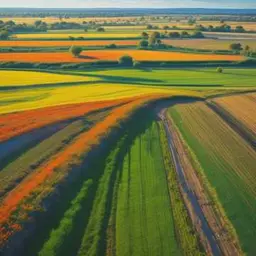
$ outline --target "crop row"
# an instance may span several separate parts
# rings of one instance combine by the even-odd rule
[[[38,255],[43,256],[48,256],[59,255],[60,249],[63,244],[67,241],[67,238],[71,238],[69,236],[71,232],[73,227],[73,223],[79,212],[81,210],[83,201],[87,198],[89,192],[87,191],[89,190],[91,185],[92,185],[92,180],[89,180],[85,181],[81,189],[74,200],[71,202],[71,206],[70,207],[64,214],[64,216],[60,222],[59,226],[51,232],[50,237],[43,246],[41,250]]]
[[[136,137],[127,154],[124,160],[118,191],[117,198],[116,227],[116,255],[177,255],[179,251],[175,235],[172,214],[165,173],[157,124],[153,123],[140,135]]]

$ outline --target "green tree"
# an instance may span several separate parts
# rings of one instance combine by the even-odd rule
[[[234,51],[239,51],[243,50],[243,48],[241,44],[242,43],[232,43],[229,48]]]
[[[103,27],[99,27],[95,30],[98,32],[105,32],[105,29]]]
[[[219,73],[223,73],[223,68],[219,67],[215,70]]]
[[[134,62],[132,57],[128,55],[123,55],[125,56],[120,57],[119,62],[119,64],[123,66],[127,66],[129,67],[133,66],[133,62]]]
[[[150,45],[149,44],[147,40],[141,40],[139,43],[139,47],[142,48],[146,48]]]
[[[141,36],[143,37],[141,38],[147,39],[149,37],[148,33],[144,31],[145,32],[142,32]]]
[[[1,31],[0,32],[0,38],[1,40],[5,40],[9,39],[9,35],[8,31],[4,30],[3,30]]]
[[[80,56],[80,55],[83,50],[81,47],[77,46],[71,46],[69,50],[69,51],[72,55],[76,57]]]

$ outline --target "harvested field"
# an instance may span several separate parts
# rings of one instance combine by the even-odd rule
[[[255,250],[254,235],[256,231],[256,225],[254,215],[256,208],[255,199],[256,193],[255,178],[255,168],[256,154],[254,150],[213,111],[207,107],[204,103],[196,103],[192,104],[184,104],[175,106],[170,109],[170,114],[186,141],[198,160],[208,180],[215,190],[221,204],[225,211],[227,216],[233,225],[239,238],[242,249],[251,256]]]
[[[256,110],[255,103],[256,105],[255,98],[256,94],[251,93],[253,94],[246,94],[233,96],[229,96],[216,98],[213,102],[228,112],[227,114],[230,114],[237,122],[241,123],[242,127],[243,128],[249,132],[254,137],[254,141],[256,141]]]
[[[228,55],[206,54],[181,53],[177,52],[151,51],[141,50],[88,50],[80,55],[80,57],[75,57],[68,53],[40,53],[0,53],[0,62],[8,62],[12,61],[17,62],[42,63],[76,63],[83,62],[106,61],[117,61],[121,56],[125,55],[129,55],[137,61],[185,61],[183,62],[190,61],[238,61],[245,60],[245,57],[240,55]]]
[[[230,44],[235,43],[241,43],[244,47],[247,45],[252,49],[256,50],[256,41],[254,40],[231,40],[233,39],[229,40],[207,39],[185,39],[167,40],[167,39],[162,41],[165,43],[176,47],[191,48],[195,49],[212,50],[230,50]]]

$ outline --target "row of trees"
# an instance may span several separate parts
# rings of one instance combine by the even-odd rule
[[[204,38],[204,36],[202,32],[198,31],[196,31],[191,34],[190,34],[186,31],[179,32],[175,31],[173,32],[169,32],[165,31],[165,33],[161,33],[157,31],[155,31],[150,34],[144,31],[141,35],[143,39],[149,39],[153,37],[154,38],[178,38]]]
[[[196,26],[196,30],[198,31],[217,32],[231,32],[242,33],[246,32],[246,31],[243,26],[238,25],[235,29],[232,29],[232,27],[230,25],[224,24],[215,27],[211,25],[207,27],[204,26],[200,24],[201,25]]]

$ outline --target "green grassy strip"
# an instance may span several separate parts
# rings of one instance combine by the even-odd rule
[[[173,219],[170,207],[167,183],[165,173],[158,130],[156,123],[152,123],[141,135],[137,136],[129,152],[125,157],[123,164],[122,175],[119,185],[116,220],[116,255],[138,255],[142,256],[147,255],[180,255],[180,253],[175,236]]]
[[[110,154],[106,161],[104,172],[100,180],[93,204],[93,206],[87,227],[86,228],[82,241],[78,254],[80,256],[84,255],[82,256],[97,255],[102,245],[100,244],[102,237],[104,223],[104,219],[106,215],[106,209],[108,202],[109,193],[111,180],[113,178],[113,174],[116,168],[117,162],[117,158],[124,140],[123,137],[119,142],[114,150]]]
[[[111,211],[108,224],[107,231],[107,241],[106,256],[112,256],[116,255],[116,247],[115,243],[116,237],[116,232],[115,228],[116,222],[116,213],[117,203],[118,189],[120,178],[120,170],[121,172],[120,168],[117,173],[116,179],[113,192],[112,202]]]
[[[77,215],[81,209],[83,203],[86,199],[88,195],[88,191],[90,188],[93,182],[92,180],[88,180],[86,181],[85,181],[81,189],[76,197],[71,203],[71,205],[69,209],[65,212],[64,216],[60,222],[59,226],[51,232],[49,239],[43,246],[43,247],[39,253],[39,256],[52,256],[59,255],[59,254],[61,247],[65,242],[69,236],[72,231],[73,227],[73,223]]]
[[[159,122],[160,137],[162,148],[164,162],[168,181],[170,196],[171,200],[171,204],[175,226],[176,235],[183,253],[183,255],[204,255],[200,247],[199,240],[197,235],[194,230],[182,197],[178,184],[178,180],[177,175],[174,168],[173,162],[170,155],[170,151],[163,124]]]

